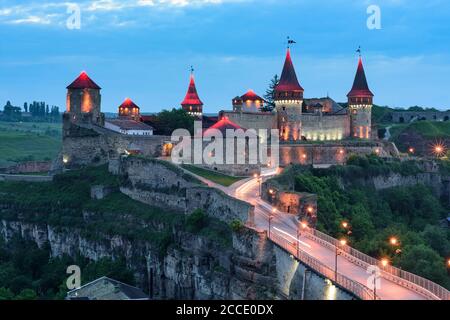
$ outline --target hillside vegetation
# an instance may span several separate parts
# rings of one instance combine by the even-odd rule
[[[120,236],[130,241],[146,241],[161,255],[166,254],[168,248],[176,245],[174,232],[185,232],[201,236],[214,242],[225,249],[231,246],[231,227],[216,219],[208,217],[200,210],[188,216],[179,212],[149,206],[125,196],[117,188],[122,182],[120,178],[109,173],[106,166],[101,166],[72,171],[54,177],[54,181],[45,183],[0,182],[0,220],[18,221],[57,227],[69,228],[89,240],[100,241],[106,236]],[[38,249],[34,245],[26,244],[18,238],[17,241],[5,244],[0,241],[0,298],[20,299],[24,296],[53,299],[61,298],[64,290],[60,289],[62,277],[66,276],[65,272],[60,272],[63,267],[74,263],[95,269],[86,276],[89,281],[98,276],[109,275],[119,280],[129,280],[129,271],[123,262],[113,263],[109,260],[93,262],[80,257],[59,257],[50,259],[48,248]],[[117,190],[101,200],[95,200],[90,198],[90,189],[91,185],[103,185]],[[28,257],[25,263],[15,263],[21,257]],[[83,214],[89,212],[89,219]],[[132,281],[124,281],[132,284]]]
[[[412,163],[399,164],[395,163],[391,164],[374,156],[367,157],[352,157],[348,166],[314,170],[310,168],[293,167],[277,180],[289,179],[288,176],[293,177],[296,191],[314,193],[318,195],[318,229],[338,238],[346,236],[352,246],[376,258],[388,257],[394,265],[427,278],[450,289],[450,281],[446,268],[446,258],[450,252],[450,231],[439,226],[439,221],[447,216],[447,209],[433,194],[429,188],[423,185],[397,187],[380,191],[358,184],[360,178],[368,178],[393,172],[407,175],[417,173],[420,169]],[[400,247],[392,247],[388,239],[395,235],[400,241]],[[352,233],[348,235],[342,225],[343,220],[350,224]],[[400,255],[394,251],[398,248],[402,249]],[[342,182],[346,185],[344,190]]]
[[[0,122],[0,167],[10,166],[22,161],[43,160],[52,160],[57,156],[62,144],[61,133],[61,123],[40,123]]]

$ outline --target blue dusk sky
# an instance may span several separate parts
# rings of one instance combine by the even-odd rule
[[[287,35],[296,40],[292,55],[300,82],[305,89],[305,97],[322,97],[328,94],[337,101],[345,101],[352,84],[357,65],[356,47],[361,46],[367,76],[377,104],[401,107],[416,105],[446,109],[450,109],[450,2],[445,0],[375,0],[371,1],[341,0],[103,0],[57,1],[53,0],[23,1],[0,0],[0,108],[8,100],[21,107],[25,101],[40,100],[64,109],[66,88],[84,69],[102,88],[102,111],[113,112],[126,97],[132,98],[144,112],[157,112],[164,108],[178,107],[187,90],[190,64],[194,66],[198,93],[205,104],[204,112],[209,113],[231,108],[231,99],[251,88],[262,96],[274,74],[280,74],[284,60]],[[370,30],[367,26],[369,5],[378,5],[381,10],[381,30]],[[81,29],[68,29],[66,22],[71,13],[66,10],[72,4],[78,4],[81,14]]]

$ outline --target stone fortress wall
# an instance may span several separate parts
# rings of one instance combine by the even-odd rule
[[[151,159],[146,159],[138,157],[122,157],[111,161],[109,167],[111,172],[122,176],[127,180],[121,187],[121,191],[133,199],[144,203],[166,209],[170,209],[190,214],[197,209],[202,209],[207,215],[228,223],[238,220],[244,224],[254,225],[254,207],[247,203],[234,198],[230,197],[220,190],[206,186],[189,174],[169,163],[161,160]]]
[[[396,123],[408,123],[415,120],[439,121],[450,121],[450,110],[448,111],[395,111],[386,116],[393,122]]]
[[[302,135],[309,141],[338,141],[350,136],[350,119],[347,114],[333,115],[314,114],[302,113]]]

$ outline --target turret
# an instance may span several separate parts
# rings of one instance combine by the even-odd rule
[[[244,95],[236,97],[233,100],[233,110],[239,112],[254,112],[252,113],[260,112],[260,109],[263,107],[265,100],[254,92],[253,90],[248,90]]]
[[[140,121],[140,107],[135,104],[130,98],[126,98],[124,102],[119,106],[118,113],[120,118],[126,118],[131,119],[136,121]]]
[[[64,122],[65,130],[69,129],[70,124],[86,124],[104,126],[104,116],[101,112],[101,96],[100,92],[101,88],[83,71],[67,88],[66,109],[64,116]]]
[[[285,61],[279,84],[275,89],[274,99],[278,118],[278,127],[280,130],[280,136],[282,140],[296,141],[302,139],[301,121],[303,98],[304,89],[301,86],[298,81],[293,63],[291,57],[290,50],[288,47]]]
[[[189,114],[196,117],[201,118],[203,113],[203,103],[200,99],[198,95],[195,83],[193,72],[193,70],[191,70],[190,81],[189,85],[188,90],[184,99],[181,103],[182,108]]]
[[[351,136],[358,139],[371,139],[371,115],[373,103],[373,94],[369,89],[361,57],[359,57],[358,66],[352,89],[348,94],[348,105],[350,116],[350,128]]]

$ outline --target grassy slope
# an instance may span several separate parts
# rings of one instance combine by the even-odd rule
[[[56,157],[61,146],[61,124],[45,123],[18,123],[0,122],[0,166],[7,166],[25,160],[50,160]]]
[[[220,173],[190,165],[183,165],[183,168],[197,175],[224,186],[229,186],[240,180],[242,180],[242,178],[230,176]]]
[[[408,131],[413,131],[421,135],[426,139],[446,138],[450,138],[450,122],[441,122],[423,121],[419,121],[408,124],[398,124],[392,125],[390,130],[391,134],[391,140],[396,140],[403,132]]]

